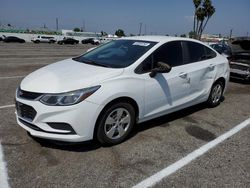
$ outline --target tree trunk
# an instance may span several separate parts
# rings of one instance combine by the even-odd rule
[[[203,25],[203,21],[205,20],[202,20],[199,27],[198,34],[198,38],[200,41],[202,33],[203,29],[202,31]]]
[[[195,35],[195,39],[198,39],[198,32],[199,22],[201,21],[197,20],[196,25]]]
[[[196,21],[196,15],[195,13],[194,17],[193,30],[194,34],[195,33],[195,29]]]
[[[203,32],[207,24],[209,19],[211,18],[209,17],[208,17],[202,29]]]

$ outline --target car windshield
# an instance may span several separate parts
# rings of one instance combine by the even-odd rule
[[[72,59],[83,63],[84,63],[114,68],[124,68],[132,64],[157,43],[155,42],[144,41],[134,40],[114,40],[99,47],[79,57]]]

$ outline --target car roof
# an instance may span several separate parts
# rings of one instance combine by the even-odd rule
[[[139,36],[125,37],[120,39],[138,40],[146,41],[157,42],[164,42],[164,43],[166,42],[179,40],[186,41],[191,41],[196,42],[203,43],[201,42],[200,41],[188,38],[180,37],[164,36],[158,36],[150,35],[148,36]]]

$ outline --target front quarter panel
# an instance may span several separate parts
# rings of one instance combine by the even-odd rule
[[[121,76],[111,80],[108,80],[102,83],[100,89],[99,89],[92,95],[86,99],[87,101],[101,105],[104,107],[110,102],[118,98],[123,97],[127,97],[131,98],[137,103],[139,111],[139,118],[143,116],[144,110],[143,112],[144,102],[144,87],[145,89],[144,82],[145,84],[144,79],[139,78],[135,75],[128,75],[124,76]]]

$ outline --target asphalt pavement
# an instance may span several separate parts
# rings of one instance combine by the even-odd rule
[[[103,147],[93,141],[73,145],[69,144],[55,143],[40,139],[33,138],[16,123],[14,106],[7,107],[3,106],[14,104],[15,89],[17,88],[24,76],[37,69],[57,61],[76,56],[81,54],[93,45],[79,45],[35,44],[31,43],[21,44],[8,44],[0,42],[0,138],[9,179],[10,186],[14,188],[25,187],[85,187],[131,187],[181,159],[198,148],[220,136],[250,117],[250,85],[237,80],[230,81],[224,100],[217,108],[207,108],[203,103],[138,125],[137,124],[131,136],[126,142],[110,147]],[[153,187],[250,187],[250,125],[206,153],[169,176],[164,178],[158,183]]]

